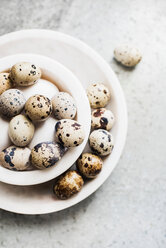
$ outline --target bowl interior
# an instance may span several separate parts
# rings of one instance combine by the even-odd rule
[[[9,70],[13,64],[22,61],[27,61],[35,63],[42,69],[42,77],[35,85],[27,87],[19,87],[19,89],[23,91],[26,99],[35,94],[43,94],[51,99],[58,91],[58,90],[63,91],[70,93],[73,97],[76,103],[77,109],[77,114],[76,118],[84,127],[86,135],[84,142],[79,146],[74,148],[70,148],[59,162],[54,166],[50,168],[43,170],[21,171],[12,171],[7,169],[0,166],[0,181],[11,184],[20,185],[30,185],[42,183],[52,179],[58,176],[68,169],[75,161],[83,150],[86,144],[88,137],[90,129],[90,122],[91,120],[89,103],[84,90],[79,80],[75,77],[73,73],[59,63],[49,58],[43,56],[32,54],[18,54],[10,56],[0,59],[0,72]],[[35,145],[41,142],[48,141],[54,141],[54,130],[55,124],[57,120],[52,115],[49,119],[43,122],[35,124],[36,128],[34,137],[29,146],[31,149]],[[11,145],[8,135],[8,129],[9,121],[4,119],[0,117],[0,125],[3,130],[1,137],[0,146],[0,150],[1,150]]]

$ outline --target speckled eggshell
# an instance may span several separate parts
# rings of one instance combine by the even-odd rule
[[[30,154],[31,152],[29,148],[22,148],[14,146],[11,146],[5,149],[1,152],[0,153],[0,165],[11,170],[16,170],[20,171],[28,169],[29,165],[30,165],[29,160]]]
[[[13,86],[9,76],[9,73],[0,73],[0,95],[7,90],[11,88],[13,87],[11,86]]]
[[[31,154],[30,159],[32,165],[39,169],[45,169],[55,165],[62,157],[67,149],[60,144],[56,142],[43,142],[38,144],[31,150]]]
[[[77,109],[76,110],[76,105],[74,100],[72,96],[65,92],[60,92],[57,94],[52,98],[53,112],[56,118],[60,120],[61,119],[73,119],[75,117]]]
[[[103,129],[100,129],[93,131],[90,135],[89,139],[89,143],[92,150],[95,153],[102,156],[105,156],[111,153],[114,146],[114,143],[112,135],[107,131]]]
[[[130,45],[122,45],[115,48],[114,53],[115,59],[123,65],[127,67],[131,67],[135,66],[141,61],[142,57],[140,52],[139,49]]]
[[[27,101],[25,105],[25,114],[33,121],[43,121],[45,120],[51,115],[52,111],[52,104],[49,98],[46,97],[42,95],[35,95],[31,97],[27,100]]]
[[[59,179],[55,184],[53,188],[53,191],[54,193],[59,199],[64,200],[69,198],[80,191],[81,190],[84,183],[83,178],[75,171],[69,171],[67,172],[59,178]]]
[[[41,76],[41,72],[40,68],[32,63],[28,62],[20,62],[12,66],[10,73],[10,77],[13,82],[16,86],[27,86],[35,84],[37,81]]]
[[[12,117],[17,115],[23,110],[26,100],[24,96],[22,91],[15,89],[9,89],[0,95],[0,113],[5,116],[8,117]]]
[[[98,156],[95,155],[91,153],[83,153],[78,159],[76,163],[77,168],[81,175],[85,177],[86,178],[95,178],[101,171],[103,164],[103,163],[102,159]]]
[[[87,94],[90,104],[92,108],[100,108],[105,107],[108,103],[110,99],[110,93],[107,87],[104,85],[100,83],[95,83],[91,85],[87,88]]]
[[[13,117],[9,124],[9,131],[8,129],[9,136],[12,142],[13,143],[17,146],[23,147],[28,145],[32,139],[34,134],[35,128],[33,124],[26,116],[22,115],[18,115],[14,117]]]
[[[109,130],[111,129],[113,125],[115,120],[114,115],[111,111],[104,108],[99,108],[101,109],[97,109],[93,111],[92,110],[91,119],[91,125],[92,129],[102,129]]]
[[[74,147],[80,145],[83,141],[85,137],[85,134],[83,126],[76,121],[67,119],[63,119],[63,120],[58,121],[55,126],[55,134],[60,143],[67,147]]]

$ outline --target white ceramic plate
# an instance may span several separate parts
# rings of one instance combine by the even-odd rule
[[[57,86],[61,91],[65,91],[71,94],[76,102],[77,110],[77,119],[79,123],[83,125],[86,135],[84,140],[82,144],[77,147],[71,148],[65,153],[61,160],[56,163],[56,165],[44,170],[18,171],[13,171],[0,166],[0,181],[10,184],[17,185],[31,185],[43,183],[48,181],[58,176],[72,166],[72,165],[82,152],[87,142],[90,130],[91,120],[91,115],[89,103],[86,93],[80,82],[71,71],[58,62],[54,60],[44,56],[32,54],[16,54],[14,55],[7,56],[0,59],[0,72],[12,67],[15,63],[22,61],[32,62],[38,65],[42,70],[42,78],[34,86],[26,87],[19,87],[19,89],[23,91],[25,98],[27,99],[31,96],[37,94],[42,94],[46,96],[50,99],[55,95],[57,91]],[[33,147],[41,142],[54,141],[55,126],[56,120],[53,115],[47,120],[36,124],[36,130],[33,138],[29,146],[32,150]],[[0,127],[5,131],[1,133],[0,146],[1,150],[11,145],[8,136],[8,129],[9,121],[4,119],[0,118]]]
[[[102,171],[97,178],[86,183],[80,193],[69,199],[64,201],[62,201],[55,199],[52,193],[52,187],[53,181],[48,182],[41,185],[21,187],[0,183],[0,207],[9,211],[27,214],[43,214],[58,211],[69,207],[79,202],[87,197],[103,184],[116,166],[122,152],[125,143],[127,128],[127,114],[126,105],[123,93],[117,78],[108,64],[93,50],[81,41],[64,34],[52,31],[44,30],[24,30],[5,35],[0,38],[0,57],[17,53],[35,53],[42,54],[57,60],[71,70],[78,78],[86,89],[88,85],[94,82],[101,82],[108,86],[108,87],[112,93],[112,98],[108,107],[115,113],[116,122],[111,132],[114,136],[115,144],[112,154],[104,159],[104,165]],[[85,150],[89,150],[88,146]]]

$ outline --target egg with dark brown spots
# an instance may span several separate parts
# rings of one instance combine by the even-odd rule
[[[75,102],[72,96],[69,94],[65,92],[59,92],[52,98],[53,112],[56,118],[60,120],[61,119],[74,119],[75,115],[76,115],[76,111],[77,111]]]
[[[10,73],[0,73],[0,95],[7,90],[11,88],[12,88],[13,85],[10,79],[9,74]]]
[[[12,66],[10,73],[10,77],[13,82],[16,86],[27,86],[35,84],[40,78],[41,76],[41,71],[39,67],[33,63],[27,62],[19,62]]]
[[[16,170],[20,171],[28,169],[28,168],[30,165],[29,159],[30,155],[31,152],[29,148],[22,148],[14,146],[11,146],[7,148],[0,152],[0,165],[1,165],[6,168],[12,170]]]
[[[110,130],[113,126],[115,120],[114,115],[112,112],[113,111],[108,110],[104,108],[101,108],[97,109],[93,111],[92,110],[91,119],[91,125],[92,129],[101,129]]]
[[[0,113],[4,116],[8,117],[12,117],[17,115],[20,114],[24,107],[26,100],[22,91],[15,89],[10,89],[4,92],[0,95]]]
[[[45,120],[51,115],[52,111],[52,104],[49,98],[46,97],[42,95],[33,95],[35,96],[31,96],[27,101],[25,105],[25,114],[33,121],[43,121]]]
[[[110,92],[109,90],[104,84],[100,83],[93,83],[95,84],[91,84],[87,89],[87,94],[89,101],[91,107],[94,108],[100,108],[105,107],[108,103],[110,99]]]
[[[95,178],[101,171],[103,164],[103,163],[102,159],[98,156],[91,153],[83,153],[78,159],[76,163],[77,168],[81,175],[85,177],[86,178]]]
[[[90,134],[89,139],[89,143],[92,150],[95,153],[102,156],[105,156],[111,153],[113,149],[114,145],[114,142],[112,134],[107,131],[103,129],[97,129],[99,130],[95,130]]]
[[[59,199],[64,200],[69,198],[80,191],[81,190],[84,183],[83,178],[75,171],[69,171],[67,172],[59,178],[59,179],[55,184],[53,188],[53,191],[54,193]]]
[[[62,144],[55,142],[43,142],[38,144],[31,150],[31,152],[30,161],[33,166],[39,169],[45,169],[53,166],[62,158],[64,154],[67,149]]]
[[[8,129],[9,136],[12,142],[13,143],[17,146],[23,147],[28,145],[32,139],[34,134],[35,129],[34,125],[26,116],[22,115],[18,115],[14,117],[13,117],[10,122],[9,125],[9,131]]]
[[[55,133],[56,137],[64,146],[69,147],[74,147],[79,145],[84,141],[85,135],[84,129],[82,125],[76,121],[74,120],[67,119],[63,119],[59,121],[58,121],[55,126]]]

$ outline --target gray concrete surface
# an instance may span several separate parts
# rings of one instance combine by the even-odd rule
[[[166,248],[166,161],[165,157],[166,151],[166,73],[166,0],[115,0],[63,0],[41,0],[31,0],[26,1],[14,0],[10,1],[0,0],[0,34],[16,30],[28,28],[46,28],[65,32],[81,39],[98,51],[110,64],[115,71],[122,85],[127,100],[129,119],[129,126],[126,146],[121,160],[111,176],[97,192],[87,199],[74,207],[58,213],[41,216],[23,216],[6,212],[0,210],[0,247],[14,247],[21,248],[32,247],[83,248]],[[116,64],[112,57],[113,49],[118,43],[131,42],[139,46],[143,54],[143,61],[133,70],[128,70]]]

